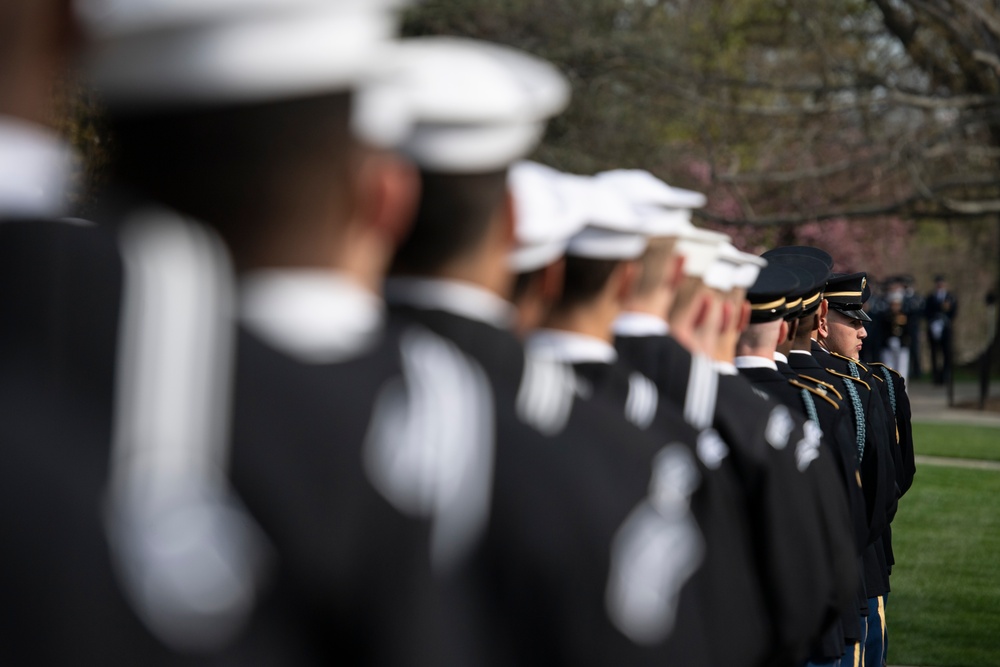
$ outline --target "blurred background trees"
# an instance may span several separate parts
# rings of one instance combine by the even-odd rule
[[[583,173],[618,167],[643,167],[676,185],[706,192],[710,204],[700,215],[706,225],[725,229],[748,251],[793,242],[817,243],[833,251],[840,270],[868,270],[875,278],[911,274],[918,292],[928,291],[935,273],[944,273],[963,302],[956,338],[959,361],[971,360],[985,345],[991,312],[982,305],[1000,276],[1000,2],[979,0],[425,0],[408,11],[405,33],[466,35],[511,44],[554,61],[571,79],[575,94],[570,110],[554,122],[536,158],[565,170]],[[111,142],[100,126],[100,113],[92,92],[79,85],[60,118],[83,157],[81,200],[100,177]]]
[[[981,352],[989,326],[985,296],[997,286],[1000,247],[1000,5],[986,0],[523,0],[427,0],[408,14],[407,34],[462,34],[515,45],[556,62],[573,81],[574,99],[569,112],[554,123],[537,158],[562,169],[586,173],[613,167],[643,167],[673,184],[707,192],[710,201],[702,216],[707,225],[726,229],[747,249],[794,242],[818,243],[834,252],[840,270],[868,270],[876,279],[911,273],[919,293],[928,291],[935,273],[944,273],[962,300],[955,351],[962,362]]]

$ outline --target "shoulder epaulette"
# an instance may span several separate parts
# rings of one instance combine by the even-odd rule
[[[859,361],[841,354],[834,352],[830,352],[831,355],[838,358],[848,362],[856,365],[860,368],[865,372],[869,372],[869,369],[863,363]]]
[[[839,409],[839,405],[825,394],[814,387],[808,385],[793,378],[788,378],[788,383],[798,388],[803,389],[821,398],[833,406],[834,408]]]
[[[863,385],[871,392],[871,386],[863,380],[859,378],[855,378],[852,376],[838,372],[827,367],[826,371],[836,376],[854,381],[859,383]]]
[[[900,378],[902,378],[902,374],[895,369],[883,363],[879,362],[873,362],[869,365],[878,366],[884,368],[888,370],[895,375]]]
[[[817,384],[825,388],[836,396],[837,396],[838,400],[843,400],[843,397],[832,384],[823,381],[808,375],[800,374],[799,377],[808,380]]]
[[[871,376],[880,382],[884,384],[885,380],[877,374],[871,372]]]

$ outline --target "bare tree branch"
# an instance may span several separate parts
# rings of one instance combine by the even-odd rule
[[[980,5],[969,0],[956,0],[964,9],[976,17],[995,37],[1000,38],[1000,18],[995,14],[989,13]]]
[[[993,213],[1000,213],[1000,199],[972,201],[963,201],[947,198],[941,200],[944,206],[952,211],[966,215],[971,215],[975,216]]]

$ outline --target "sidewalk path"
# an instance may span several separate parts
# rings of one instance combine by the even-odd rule
[[[954,408],[948,406],[947,387],[937,386],[927,382],[916,382],[907,385],[907,393],[910,399],[912,416],[913,421],[922,422],[960,423],[965,425],[995,427],[1000,428],[1000,413],[996,412]],[[978,400],[979,391],[978,384],[974,382],[956,382],[954,390],[956,404],[973,402]],[[993,381],[991,388],[991,396],[1000,397],[1000,381]]]
[[[961,468],[981,470],[1000,471],[1000,461],[996,461],[947,457],[915,455],[915,460],[918,465],[927,465],[957,467]]]

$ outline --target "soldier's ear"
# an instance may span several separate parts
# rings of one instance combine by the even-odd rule
[[[669,287],[672,291],[676,291],[684,280],[684,274],[683,269],[686,260],[684,256],[676,253],[671,255],[666,268],[665,275],[666,280]]]
[[[502,204],[501,215],[503,222],[503,235],[506,248],[513,249],[516,244],[516,209],[512,192],[507,187]]]
[[[738,333],[742,334],[749,326],[751,314],[751,310],[749,302],[744,299],[741,303],[740,308],[738,328]]]
[[[546,267],[542,271],[540,279],[541,293],[548,306],[558,300],[562,293],[565,275],[565,257],[560,259]]]
[[[639,273],[639,265],[637,261],[622,261],[612,274],[617,276],[616,298],[620,303],[624,304],[632,297],[634,289]]]
[[[361,163],[357,177],[357,218],[365,227],[382,235],[394,248],[406,238],[414,219],[419,198],[420,181],[416,167],[406,159],[386,151],[375,150],[367,152]]]
[[[699,293],[695,298],[692,309],[693,315],[691,319],[693,328],[697,330],[703,328],[711,317],[713,309],[715,305],[712,297],[704,293]]]
[[[828,319],[828,303],[824,300],[821,305],[816,317],[817,325],[816,329],[819,338],[825,339],[829,336]]]

